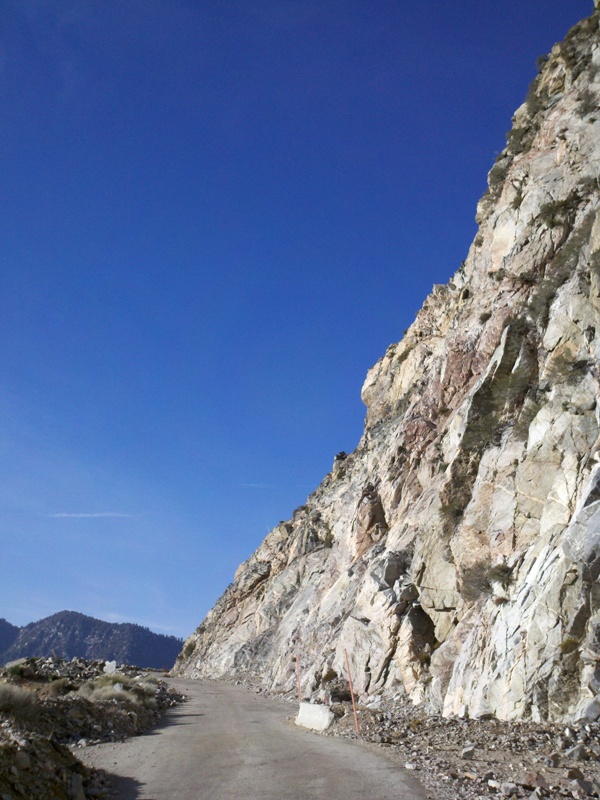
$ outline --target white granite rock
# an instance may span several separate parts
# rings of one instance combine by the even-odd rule
[[[306,702],[301,702],[298,714],[295,720],[296,725],[319,731],[326,730],[332,723],[335,718],[334,714],[326,705],[318,704],[313,704]]]
[[[361,395],[368,408],[364,432],[355,452],[335,459],[333,470],[288,522],[276,526],[236,574],[235,580],[186,644],[174,672],[192,677],[251,676],[268,687],[292,692],[296,683],[295,657],[300,658],[303,696],[326,690],[331,675],[346,679],[346,650],[358,695],[396,696],[403,689],[410,700],[438,713],[567,720],[600,702],[600,601],[596,587],[600,571],[600,246],[600,14],[599,10],[554,48],[522,107],[517,111],[507,147],[489,174],[489,190],[478,206],[479,231],[465,261],[446,286],[436,285],[401,342],[393,345],[367,375]]]

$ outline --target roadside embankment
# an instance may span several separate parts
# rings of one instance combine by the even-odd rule
[[[106,795],[103,779],[79,761],[75,752],[93,743],[123,740],[155,725],[166,709],[184,700],[183,696],[163,681],[159,672],[127,666],[116,666],[115,662],[31,658],[18,660],[0,670],[0,799],[5,800],[47,800],[84,800]]]

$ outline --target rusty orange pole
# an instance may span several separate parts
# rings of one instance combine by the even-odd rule
[[[297,685],[298,695],[298,699],[300,705],[302,701],[301,691],[300,676],[300,672],[298,656],[296,654],[295,658],[296,664]]]
[[[347,650],[344,650],[347,668],[349,684],[353,709],[355,724],[356,731],[359,736],[360,734],[359,725],[358,720],[355,699],[350,668]]]

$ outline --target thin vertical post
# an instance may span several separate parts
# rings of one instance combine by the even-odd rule
[[[345,656],[351,697],[354,716],[356,732],[359,736],[360,734],[356,705],[351,674],[351,673],[348,655],[346,649],[344,650]]]
[[[302,702],[301,688],[300,675],[300,670],[298,656],[295,654],[297,683],[298,699],[299,704],[303,703]]]

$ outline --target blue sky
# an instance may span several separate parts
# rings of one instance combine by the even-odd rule
[[[459,266],[475,233],[474,209],[514,113],[536,72],[535,61],[592,9],[592,0],[464,0],[460,4],[422,0],[3,0],[0,11],[0,534],[2,541],[0,616],[21,625],[65,608],[179,635],[189,634],[272,526],[292,513],[328,472],[336,452],[356,447],[365,415],[359,392],[367,370],[406,329],[434,283],[446,281]]]

